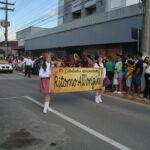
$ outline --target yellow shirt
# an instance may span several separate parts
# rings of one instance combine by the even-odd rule
[[[134,67],[130,67],[127,72],[126,74],[126,78],[130,78],[129,79],[133,77],[133,75]]]

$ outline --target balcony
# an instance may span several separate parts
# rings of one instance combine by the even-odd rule
[[[82,0],[73,0],[72,3],[72,13],[76,13],[81,11],[82,7]]]
[[[84,6],[86,9],[96,7],[96,0],[85,0]]]

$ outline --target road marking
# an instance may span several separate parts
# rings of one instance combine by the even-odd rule
[[[100,139],[101,140],[102,140],[107,143],[117,148],[117,149],[124,150],[131,150],[131,148],[125,146],[106,136],[86,126],[78,122],[63,114],[58,112],[59,111],[53,110],[52,113],[67,121],[72,124],[87,132],[92,135]],[[34,103],[42,107],[43,107],[43,104],[32,98],[28,96],[24,96],[25,98]]]
[[[5,98],[4,96],[4,98],[0,98],[1,99],[11,99],[22,98],[26,96],[18,96],[16,97],[9,97]]]

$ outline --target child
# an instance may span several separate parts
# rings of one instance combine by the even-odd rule
[[[118,76],[117,67],[114,71],[114,73],[113,84],[114,90],[115,88],[114,93],[118,93],[118,83],[119,85],[118,80]]]
[[[133,61],[129,60],[127,66],[127,71],[125,76],[126,78],[126,83],[127,91],[127,95],[130,95],[131,93],[131,87],[133,75],[134,68],[133,65],[134,65]]]
[[[106,69],[104,68],[103,59],[102,57],[98,57],[97,60],[98,61],[94,64],[94,68],[102,68],[103,70],[103,78],[107,77],[106,76]],[[102,90],[96,90],[96,91],[95,95],[96,93],[95,97],[95,101],[96,103],[100,103],[103,102],[101,96],[104,92],[105,90],[105,88],[103,84]]]
[[[50,85],[50,78],[52,74],[52,70],[50,69],[52,69],[51,60],[51,55],[47,54],[45,54],[43,63],[41,67],[39,72],[40,82],[40,90],[42,94],[43,92],[44,96],[44,106],[43,113],[47,113],[47,109],[48,111],[52,111],[52,108],[49,107],[49,104],[51,100],[51,96]]]

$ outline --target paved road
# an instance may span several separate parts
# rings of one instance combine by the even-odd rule
[[[39,82],[37,76],[30,79],[26,78],[25,79],[21,73],[16,73],[12,74],[0,74],[0,116],[1,114],[0,123],[0,150],[47,150],[112,150],[116,150],[120,149],[125,150],[150,150],[150,106],[116,98],[107,96],[103,96],[104,102],[100,104],[96,104],[93,102],[94,96],[92,92],[69,93],[63,94],[54,94],[51,106],[54,110],[53,113],[43,114],[41,106],[43,97],[39,92]]]

